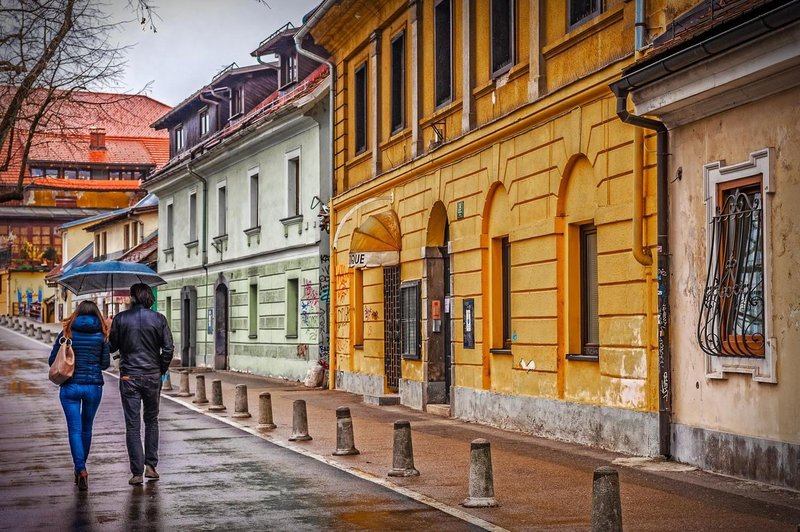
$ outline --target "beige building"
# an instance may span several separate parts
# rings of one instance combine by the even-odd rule
[[[637,115],[655,115],[668,129],[669,146],[666,173],[669,223],[670,275],[663,282],[669,282],[669,335],[672,360],[672,455],[678,460],[719,472],[800,489],[800,385],[800,359],[796,356],[800,335],[800,290],[797,267],[800,261],[797,207],[800,202],[800,74],[800,2],[737,1],[720,8],[704,2],[669,24],[670,30],[654,41],[654,52],[630,68],[614,87],[623,104],[630,93]]]

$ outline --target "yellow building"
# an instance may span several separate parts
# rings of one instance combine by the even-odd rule
[[[396,396],[403,405],[514,429],[645,455],[663,454],[667,401],[659,420],[657,329],[655,136],[618,120],[615,98],[608,86],[634,58],[635,20],[656,26],[660,16],[637,11],[635,3],[618,0],[603,2],[508,0],[401,0],[378,2],[345,0],[323,2],[304,27],[330,54],[335,73],[334,190],[331,213],[331,350],[332,385],[380,403]]]

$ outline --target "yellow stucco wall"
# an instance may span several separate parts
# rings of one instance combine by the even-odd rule
[[[0,314],[12,314],[14,304],[17,303],[17,289],[21,290],[23,295],[23,301],[26,301],[26,293],[28,289],[32,290],[34,303],[37,299],[38,290],[41,289],[43,298],[49,297],[49,292],[44,280],[46,272],[40,272],[10,271],[5,270],[0,273],[0,283],[2,286],[2,294],[0,294]]]
[[[596,20],[568,34],[558,2],[545,2],[541,13],[545,13],[541,66],[530,61],[531,2],[517,1],[518,21],[524,23],[517,35],[517,63],[500,83],[488,76],[487,40],[488,0],[475,1],[475,79],[473,92],[476,129],[462,131],[462,65],[455,45],[453,103],[434,110],[431,68],[425,67],[421,75],[422,146],[429,148],[431,122],[445,120],[448,142],[411,159],[406,130],[378,145],[382,174],[372,175],[372,152],[352,154],[351,87],[353,67],[368,58],[370,28],[410,25],[406,2],[373,3],[342,1],[312,31],[316,40],[332,52],[339,74],[336,93],[335,178],[338,194],[333,201],[332,229],[343,223],[333,256],[335,304],[331,315],[335,370],[377,376],[383,375],[383,290],[381,269],[363,270],[363,300],[353,295],[355,274],[348,266],[349,236],[367,215],[392,207],[398,213],[402,228],[401,281],[424,278],[423,255],[432,208],[437,201],[446,206],[452,254],[455,386],[648,411],[657,410],[654,267],[642,267],[631,255],[633,201],[643,201],[645,245],[655,254],[655,138],[646,138],[644,154],[633,154],[634,129],[617,119],[614,98],[607,86],[633,57],[633,3],[611,2]],[[581,338],[575,320],[578,292],[576,277],[576,226],[589,222],[598,226],[600,362],[568,361],[565,356]],[[489,352],[498,334],[497,277],[493,272],[494,238],[507,235],[511,243],[512,328],[515,338],[510,354]],[[422,2],[422,64],[432,64],[432,2]],[[475,299],[475,349],[463,348],[462,300]],[[644,199],[635,200],[632,195],[633,163],[635,156],[645,157]],[[424,340],[422,361],[402,360],[402,378],[423,381],[427,359]],[[544,97],[529,99],[531,76],[545,75]],[[354,316],[364,317],[364,348],[355,349]],[[461,42],[461,2],[455,2],[453,22],[455,43]],[[337,24],[358,12],[360,28],[337,33]],[[343,218],[351,208],[370,198],[385,198],[360,207],[350,219]],[[388,123],[389,106],[384,96],[383,123]],[[522,369],[522,362],[536,364],[533,370]],[[463,202],[463,219],[456,216]]]

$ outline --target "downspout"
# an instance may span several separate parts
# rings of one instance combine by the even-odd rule
[[[655,131],[657,135],[657,197],[658,269],[657,273],[658,289],[658,344],[659,366],[658,388],[659,404],[659,453],[668,458],[671,454],[671,384],[672,380],[669,327],[669,276],[668,215],[668,182],[667,173],[669,136],[667,127],[660,121],[631,114],[627,111],[627,99],[630,88],[614,84],[611,88],[617,98],[617,115],[623,122],[639,127]]]
[[[334,131],[334,119],[336,84],[336,71],[335,66],[331,61],[303,48],[302,42],[304,37],[308,34],[309,29],[314,26],[331,7],[341,0],[325,0],[295,34],[294,39],[297,51],[302,55],[317,62],[328,65],[330,82],[329,93],[329,135],[330,139],[329,158],[329,172],[331,197],[336,194],[333,160],[335,156]],[[329,307],[329,342],[335,343],[335,333],[337,329],[336,320],[336,313],[330,311],[333,307],[330,302],[335,301],[335,293],[332,289],[334,276],[336,275],[336,255],[331,249],[329,252],[331,288],[329,290],[330,298]],[[329,389],[335,389],[336,359],[335,350],[329,343]],[[329,208],[332,218],[334,209]],[[329,222],[329,230],[332,225]]]
[[[645,40],[646,20],[645,15],[646,11],[645,6],[645,0],[636,0],[635,7],[635,50],[637,53],[642,51],[645,46]]]
[[[194,171],[191,166],[191,161],[188,161],[187,166],[188,172],[202,183],[203,193],[203,204],[202,227],[201,257],[202,267],[205,272],[205,298],[207,303],[209,298],[208,279],[208,266],[207,243],[207,218],[208,196],[208,180]],[[204,360],[207,361],[208,341],[208,330],[206,327],[206,337],[204,343]],[[196,342],[196,334],[195,339]]]
[[[633,223],[632,252],[635,259],[644,266],[650,266],[653,262],[652,255],[649,248],[643,245],[643,226],[644,210],[643,206],[644,158],[644,153],[643,149],[644,141],[644,134],[642,128],[636,127],[634,130],[634,165],[633,188]]]

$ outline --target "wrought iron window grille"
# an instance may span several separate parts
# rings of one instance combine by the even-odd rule
[[[765,352],[762,194],[760,184],[756,186],[738,187],[731,189],[722,198],[710,223],[710,245],[712,249],[709,255],[707,278],[702,300],[697,330],[697,336],[700,348],[710,356],[763,357]]]

